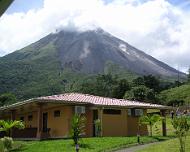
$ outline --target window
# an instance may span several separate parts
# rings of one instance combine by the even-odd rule
[[[84,114],[85,112],[85,107],[83,106],[75,106],[75,114]]]
[[[28,121],[32,121],[33,117],[34,116],[30,115],[28,117]]]
[[[54,117],[60,117],[60,110],[56,110],[55,112],[54,110]]]
[[[119,115],[121,114],[121,110],[111,109],[105,109],[104,108],[103,113],[106,114]]]
[[[19,118],[21,119],[19,120],[24,121],[24,117],[23,116]]]
[[[128,116],[131,116],[132,114],[132,109],[128,109]]]
[[[128,109],[128,116],[137,117],[142,116],[144,113],[143,109]]]
[[[135,116],[142,116],[143,114],[143,109],[135,109]]]

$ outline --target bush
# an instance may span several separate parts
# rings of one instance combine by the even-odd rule
[[[2,146],[3,148],[2,147],[2,152],[7,152],[11,150],[13,146],[13,139],[10,137],[5,137],[1,139]]]
[[[4,147],[2,141],[0,139],[0,152],[3,152],[4,151]]]

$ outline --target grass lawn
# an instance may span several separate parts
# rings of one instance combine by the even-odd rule
[[[82,140],[82,146],[80,150],[80,152],[95,152],[110,151],[114,149],[118,149],[130,146],[137,144],[137,138],[135,137],[104,137],[100,138],[86,138]],[[24,142],[24,146],[23,147],[19,152],[64,152],[75,152],[75,148],[73,145],[73,141],[69,139],[67,140],[58,140],[40,141]],[[146,143],[153,142],[157,141],[164,140],[168,139],[170,137],[141,137],[141,142]]]
[[[142,150],[136,151],[139,152],[179,152],[179,143],[178,139],[170,139],[172,140],[165,141],[161,143],[156,144],[158,145],[153,145]],[[186,152],[190,152],[190,136],[188,136],[186,143]]]

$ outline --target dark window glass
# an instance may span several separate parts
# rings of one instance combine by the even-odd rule
[[[121,110],[111,109],[104,109],[103,112],[104,114],[108,114],[119,115],[121,114]]]
[[[60,117],[60,110],[56,110],[55,112],[54,110],[54,117]]]
[[[20,120],[23,121],[24,121],[24,117],[20,117]]]
[[[28,121],[32,121],[33,117],[34,116],[30,115],[28,117]]]

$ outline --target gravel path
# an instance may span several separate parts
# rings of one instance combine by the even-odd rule
[[[137,152],[135,151],[140,150],[152,145],[155,145],[159,142],[156,142],[152,143],[146,144],[134,146],[124,149],[116,151],[114,152]]]

